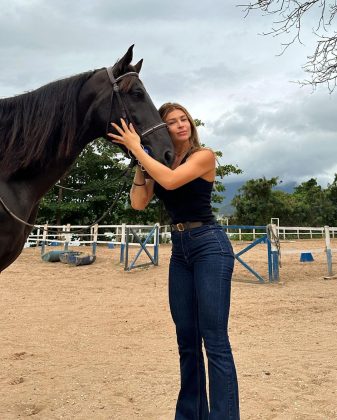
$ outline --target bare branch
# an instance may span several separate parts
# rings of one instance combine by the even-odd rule
[[[311,84],[316,87],[319,84],[327,84],[329,91],[333,91],[335,89],[337,80],[337,34],[331,37],[319,37],[314,54],[308,57],[308,61],[303,67],[305,72],[311,75],[311,80],[306,80],[301,84]]]
[[[326,84],[330,92],[335,90],[337,83],[337,33],[334,31],[332,36],[324,36],[317,33],[319,30],[327,32],[327,27],[331,25],[337,13],[337,7],[336,0],[329,4],[327,0],[312,0],[308,1],[294,0],[255,0],[248,4],[240,5],[243,9],[246,17],[251,12],[255,10],[260,10],[266,15],[278,16],[274,20],[271,30],[262,34],[275,36],[288,35],[292,34],[290,40],[281,44],[283,48],[279,55],[282,55],[288,48],[288,47],[296,42],[302,43],[300,36],[303,26],[303,22],[309,11],[315,7],[319,10],[317,26],[313,30],[318,39],[315,51],[312,55],[307,57],[307,62],[303,67],[304,71],[310,75],[311,79],[298,82],[303,85],[312,85],[315,89],[318,84]]]

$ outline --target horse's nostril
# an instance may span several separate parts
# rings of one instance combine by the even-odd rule
[[[166,163],[168,163],[170,166],[173,162],[173,153],[170,151],[166,151],[164,155],[164,156]]]

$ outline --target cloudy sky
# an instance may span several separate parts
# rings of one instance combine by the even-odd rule
[[[206,125],[200,131],[202,141],[214,149],[223,151],[223,162],[237,165],[244,171],[243,175],[228,178],[228,182],[260,177],[278,176],[285,182],[300,182],[314,176],[323,186],[332,181],[337,168],[337,119],[335,115],[337,94],[329,95],[327,89],[319,89],[313,93],[311,88],[301,87],[293,82],[305,78],[301,67],[315,46],[310,27],[315,26],[314,15],[308,18],[302,40],[306,45],[290,47],[283,56],[276,56],[281,50],[280,42],[287,40],[258,35],[270,29],[273,20],[256,12],[245,18],[242,8],[236,7],[245,0],[215,0],[211,2],[188,0],[172,0],[166,3],[156,0],[10,0],[0,0],[0,97],[12,96],[38,87],[49,82],[85,71],[110,65],[123,55],[131,44],[135,44],[134,63],[143,57],[142,79],[156,106],[167,101],[180,102],[189,109],[193,117],[201,119]]]

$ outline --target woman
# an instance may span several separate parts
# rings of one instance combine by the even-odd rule
[[[166,103],[158,111],[167,125],[175,150],[175,158],[171,170],[152,158],[142,149],[139,138],[132,125],[127,126],[122,119],[121,128],[113,124],[119,135],[110,134],[114,142],[123,144],[130,150],[152,179],[146,179],[143,172],[137,168],[130,194],[132,207],[139,210],[144,209],[155,194],[162,200],[172,220],[172,242],[173,246],[169,272],[169,298],[172,317],[175,322],[180,359],[181,387],[176,407],[175,420],[236,420],[240,419],[237,377],[227,331],[230,302],[231,279],[234,262],[233,252],[229,240],[221,227],[215,223],[211,208],[211,193],[215,176],[215,154],[210,150],[200,146],[194,121],[186,109],[179,104]],[[202,349],[203,340],[208,360],[209,386],[209,406],[207,399],[205,370]]]

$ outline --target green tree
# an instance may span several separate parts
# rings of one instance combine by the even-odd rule
[[[334,177],[332,184],[328,184],[326,191],[330,206],[329,211],[329,215],[327,218],[327,222],[326,224],[330,226],[337,226],[337,174],[335,174]]]
[[[328,190],[324,190],[321,186],[317,184],[317,179],[312,178],[302,183],[295,188],[293,195],[294,200],[293,213],[293,219],[297,226],[323,226],[329,223],[329,222],[333,217],[334,211],[334,207],[331,201]]]
[[[229,164],[225,165],[221,165],[217,159],[216,175],[216,179],[214,183],[213,191],[212,196],[212,203],[221,204],[224,199],[224,193],[226,189],[224,184],[222,183],[223,178],[231,174],[241,174],[242,170],[236,166]],[[215,153],[218,159],[222,157],[222,151],[216,151]],[[217,213],[219,209],[213,206],[213,213]]]
[[[233,217],[233,221],[238,224],[255,225],[267,225],[272,217],[279,217],[282,221],[289,220],[291,212],[291,200],[289,200],[289,194],[278,190],[274,190],[272,189],[278,185],[278,177],[274,177],[270,179],[262,178],[249,180],[239,189],[239,193],[232,199],[232,204],[235,208],[235,212]]]
[[[317,184],[317,180],[312,178],[304,182],[297,186],[292,194],[287,193],[283,191],[274,189],[278,184],[278,178],[274,177],[270,179],[262,178],[249,180],[239,189],[239,193],[232,199],[232,204],[235,208],[234,222],[241,224],[264,225],[270,222],[271,217],[278,217],[283,226],[314,226],[335,225],[337,220],[337,174],[333,182],[326,190]]]
[[[66,223],[77,224],[88,224],[93,222],[99,218],[109,206],[119,192],[122,184],[126,180],[120,177],[126,168],[123,155],[119,153],[118,149],[103,139],[99,139],[88,145],[83,151],[69,172],[61,179],[59,183],[63,188],[54,186],[42,200],[37,220],[37,224],[46,222],[60,224]],[[130,180],[110,215],[102,223],[110,224],[119,223],[123,216],[128,200],[128,190],[131,184]]]

